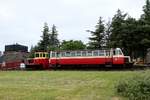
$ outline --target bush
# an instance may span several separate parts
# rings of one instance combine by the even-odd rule
[[[140,74],[132,77],[120,80],[116,86],[117,92],[117,93],[121,95],[129,98],[129,100],[150,100],[150,73],[149,75],[150,71],[146,71],[146,72]]]

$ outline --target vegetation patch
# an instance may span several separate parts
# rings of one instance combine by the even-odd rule
[[[131,77],[125,78],[119,81],[117,85],[116,84],[117,93],[121,95],[122,96],[128,97],[129,99],[130,100],[150,100],[150,73],[149,75],[150,71],[146,71],[144,72]]]
[[[0,100],[123,100],[124,98],[117,95],[115,91],[114,87],[116,83],[120,78],[121,77],[127,78],[128,77],[134,76],[142,72],[132,71],[0,71]]]

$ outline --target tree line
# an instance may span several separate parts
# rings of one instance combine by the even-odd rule
[[[52,26],[51,31],[50,31],[48,26],[47,23],[45,23],[43,29],[41,39],[37,44],[37,45],[31,48],[31,52],[35,51],[39,51],[39,50],[43,51],[56,50],[71,50],[96,49],[111,48],[115,48],[117,47],[122,48],[126,55],[130,55],[133,58],[141,57],[144,58],[147,48],[149,48],[150,46],[150,1],[148,0],[146,0],[145,4],[143,7],[143,14],[141,14],[139,19],[134,18],[129,15],[128,13],[125,13],[119,9],[117,11],[113,18],[107,22],[104,21],[102,17],[99,17],[98,23],[96,24],[94,32],[93,30],[87,30],[88,33],[89,31],[91,35],[89,38],[89,42],[86,44],[85,44],[80,40],[68,40],[70,41],[63,40],[61,43],[60,40],[58,38],[58,32],[55,25]]]

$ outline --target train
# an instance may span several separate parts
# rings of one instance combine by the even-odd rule
[[[122,66],[120,67],[128,66],[126,67],[132,66],[133,63],[132,62],[130,56],[125,56],[120,48],[114,48],[116,49],[98,50],[76,50],[70,51],[72,50],[64,51],[58,51],[40,52],[35,52],[34,54],[34,58],[29,58],[25,63],[26,69],[42,69],[40,70],[48,69],[52,69],[69,68],[94,68],[111,67],[115,67]]]

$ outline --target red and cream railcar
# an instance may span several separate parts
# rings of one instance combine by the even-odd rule
[[[106,66],[110,66],[114,65],[116,66],[121,65],[125,65],[126,63],[130,63],[131,61],[130,62],[130,57],[128,56],[124,56],[124,55],[120,48],[115,48],[117,49],[105,50],[90,50],[74,51],[51,51],[50,54],[49,65],[50,63],[51,67],[55,67],[60,66],[58,67],[67,66],[93,66],[91,65],[98,66],[102,66],[102,65]]]
[[[26,68],[29,69],[49,69],[49,56],[48,52],[35,52],[34,57],[33,59],[29,59],[25,62],[26,64]]]

